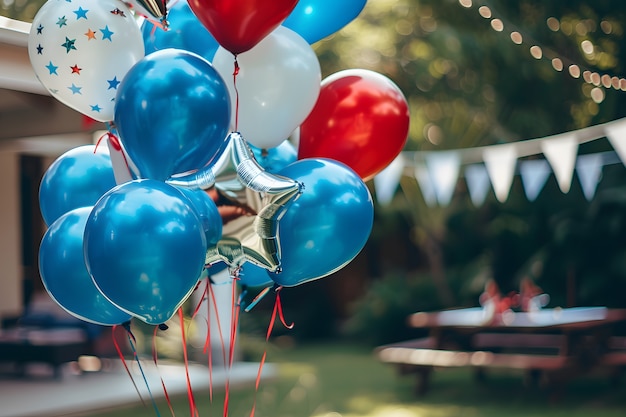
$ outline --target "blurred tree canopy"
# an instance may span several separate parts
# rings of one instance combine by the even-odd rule
[[[515,1],[425,0],[370,0],[362,15],[336,35],[315,45],[324,69],[329,73],[348,67],[368,68],[386,74],[402,88],[411,103],[411,139],[407,149],[449,149],[498,143],[541,137],[614,119],[624,115],[624,91],[604,88],[604,98],[599,104],[590,95],[595,86],[568,75],[567,62],[577,63],[582,69],[623,76],[625,53],[622,49],[626,5],[618,1],[550,1],[526,0]],[[489,7],[491,19],[496,17],[502,21],[504,30],[497,32],[479,12],[480,6]],[[551,66],[551,57],[557,53],[566,64],[564,70],[558,71]],[[534,59],[528,50],[534,44],[543,48],[543,59]],[[511,31],[518,31],[525,41],[518,46],[510,38]],[[594,44],[593,54],[583,52],[583,40]],[[556,22],[558,30],[551,29],[547,23],[550,18]]]
[[[333,72],[350,66],[372,69],[386,74],[403,89],[411,106],[411,134],[406,150],[444,150],[496,144],[548,136],[625,117],[626,92],[622,90],[626,61],[624,38],[626,4],[618,1],[540,1],[402,0],[398,1],[370,0],[364,14],[339,33],[315,46],[326,71]],[[622,292],[626,289],[626,246],[622,237],[626,231],[626,185],[623,165],[606,166],[594,201],[586,202],[577,183],[566,196],[550,181],[536,201],[527,202],[517,177],[507,203],[498,203],[493,196],[480,208],[472,206],[462,180],[450,207],[427,208],[414,181],[402,179],[404,199],[396,199],[391,207],[377,209],[379,218],[373,237],[383,239],[393,233],[384,217],[404,215],[412,226],[411,235],[417,254],[425,256],[426,275],[438,288],[440,307],[476,302],[481,282],[493,277],[505,292],[516,289],[521,277],[530,276],[552,295],[554,305],[581,304],[626,305]],[[581,145],[580,153],[612,149],[605,139]],[[413,299],[413,309],[433,307],[425,300]],[[598,79],[582,77],[584,72],[597,74]],[[570,73],[569,66],[576,65],[581,74]]]

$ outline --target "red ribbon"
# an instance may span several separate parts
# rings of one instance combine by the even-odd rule
[[[157,341],[157,332],[160,326],[155,326],[154,329],[152,341],[152,353],[153,361],[158,372],[158,357],[156,339]],[[175,415],[171,401],[163,379],[160,374],[159,375],[166,400],[172,416],[175,417]]]
[[[114,346],[123,365],[136,391],[143,405],[146,406],[146,403],[141,395],[128,366],[125,359],[124,355],[120,347],[115,334],[116,330],[119,326],[115,324],[112,328],[112,335]]]
[[[283,314],[282,303],[280,297],[280,291],[283,287],[279,287],[275,290],[276,296],[274,306],[266,334],[266,344],[268,343],[277,317],[278,316],[280,321],[286,328],[291,329],[294,327],[294,323],[287,325]],[[257,400],[257,395],[260,384],[263,367],[266,361],[267,353],[267,347],[262,356],[259,366],[255,383],[255,389],[254,400],[250,415],[250,417],[254,417]]]
[[[183,355],[186,375],[187,391],[190,409],[190,417],[198,417],[198,411],[196,406],[191,384],[189,372],[189,366],[187,346],[185,333],[184,320],[184,316],[183,312],[182,307],[178,309],[179,320],[181,329],[182,339]]]

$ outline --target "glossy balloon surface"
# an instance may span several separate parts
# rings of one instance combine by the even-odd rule
[[[189,4],[194,13],[215,38],[221,46],[232,54],[236,55],[249,50],[272,32],[275,28],[281,24],[294,8],[299,0],[274,0],[270,1],[260,0],[189,0]]]
[[[293,286],[326,276],[345,266],[361,251],[368,239],[373,225],[373,201],[368,189],[356,173],[342,163],[326,159],[307,159],[293,163],[278,173],[303,183],[303,192],[299,199],[295,201],[282,218],[278,234],[281,242],[281,272],[269,274],[278,285]]]
[[[34,18],[28,40],[28,51],[33,70],[39,80],[52,96],[64,104],[93,119],[103,122],[113,121],[114,116],[115,98],[119,84],[124,78],[129,69],[144,56],[144,47],[141,32],[128,7],[120,0],[48,0],[41,7]]]
[[[233,78],[234,64],[233,56],[223,48],[219,48],[213,60],[213,64],[227,84],[233,109],[231,120],[231,129],[241,133],[251,145],[261,148],[270,148],[278,146],[304,121],[314,107],[320,91],[321,71],[318,59],[311,46],[295,32],[285,27],[279,27],[252,49],[238,56],[238,74]]]
[[[142,23],[141,28],[146,54],[152,53],[162,49],[173,48],[184,50],[195,53],[210,61],[212,60],[219,45],[215,39],[196,17],[191,10],[186,0],[178,0],[173,2],[167,13],[167,18],[168,26],[165,31],[161,25],[157,25],[152,21],[146,20]]]
[[[139,171],[141,177],[164,181],[172,175],[201,168],[220,155],[225,149],[231,114],[229,94],[223,79],[206,59],[190,52],[173,49],[166,49],[149,54],[130,70],[118,90],[115,112],[115,124],[124,148]]]
[[[254,146],[250,146],[255,158],[261,167],[262,167],[267,171],[271,173],[276,173],[297,160],[297,149],[288,141],[286,140],[274,148],[264,149],[258,148]]]
[[[40,210],[45,223],[49,226],[62,215],[75,208],[93,206],[99,198],[116,185],[115,177],[109,152],[105,146],[97,147],[93,145],[84,145],[72,149],[59,156],[47,169],[40,184],[39,193],[39,200]]]
[[[179,189],[189,201],[191,205],[195,210],[200,219],[207,241],[207,245],[214,245],[222,238],[222,219],[215,203],[204,190],[198,189],[191,189],[180,187]]]
[[[312,44],[336,32],[341,29],[357,17],[363,9],[367,0],[299,0],[295,8],[283,23],[283,26],[290,28],[302,36],[308,42]]]
[[[87,267],[99,289],[118,307],[149,324],[160,324],[171,318],[193,290],[203,269],[207,246],[205,234],[200,219],[179,190],[162,182],[153,180],[136,180],[119,185],[109,192],[96,204],[88,219],[85,229],[84,250]]]
[[[344,163],[357,172],[366,182],[390,164],[403,149],[408,137],[410,119],[407,101],[400,89],[387,76],[368,70],[355,69],[341,71],[322,80],[320,95],[314,108],[300,127],[298,158],[330,158]]]
[[[83,207],[69,211],[56,220],[45,233],[40,246],[39,255],[39,267],[41,278],[45,288],[55,302],[72,315],[84,321],[102,325],[114,325],[123,323],[131,319],[131,316],[114,305],[99,291],[88,272],[85,263],[83,255],[83,236],[87,219],[93,207]]]

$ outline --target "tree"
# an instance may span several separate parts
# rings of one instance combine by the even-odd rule
[[[352,67],[367,68],[383,73],[396,82],[408,98],[411,110],[411,131],[406,150],[447,150],[511,142],[556,134],[624,117],[626,108],[623,73],[626,62],[623,45],[626,5],[618,1],[573,1],[567,2],[527,0],[516,1],[422,0],[370,0],[361,16],[337,34],[315,45],[325,74]],[[612,282],[624,282],[623,245],[604,223],[607,219],[592,213],[610,211],[614,226],[625,222],[616,207],[622,207],[611,195],[624,193],[623,166],[606,170],[595,201],[590,205],[575,184],[567,196],[550,184],[535,203],[530,203],[524,198],[518,179],[507,203],[502,204],[492,200],[479,209],[472,206],[462,188],[449,207],[428,208],[424,205],[415,183],[405,177],[402,184],[404,199],[396,199],[392,208],[383,211],[389,216],[402,215],[411,219],[413,240],[425,256],[432,278],[444,275],[454,289],[456,303],[464,300],[458,293],[464,284],[454,284],[455,269],[469,281],[468,269],[477,275],[486,273],[481,263],[507,288],[512,288],[523,275],[531,275],[554,293],[555,302],[566,303],[566,281],[576,274],[581,302],[618,302],[603,295],[602,285],[588,283],[597,282],[599,262],[592,257],[588,242],[603,241],[602,265],[612,265]],[[612,149],[605,140],[582,145],[581,153]],[[438,282],[439,296],[443,305],[450,304],[445,286]]]

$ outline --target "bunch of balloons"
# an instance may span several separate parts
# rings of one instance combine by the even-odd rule
[[[52,298],[69,313],[85,321],[112,326],[136,318],[156,326],[170,319],[191,294],[207,269],[225,265],[243,286],[295,286],[330,275],[352,261],[364,247],[373,225],[373,200],[365,183],[388,165],[400,153],[408,136],[409,116],[407,101],[394,82],[377,72],[351,68],[322,79],[320,65],[311,45],[341,29],[359,15],[367,0],[150,0],[48,0],[35,16],[27,45],[34,72],[50,94],[67,106],[108,126],[107,146],[85,145],[62,154],[46,171],[40,187],[40,207],[48,229],[41,243],[39,258],[41,278]]]

